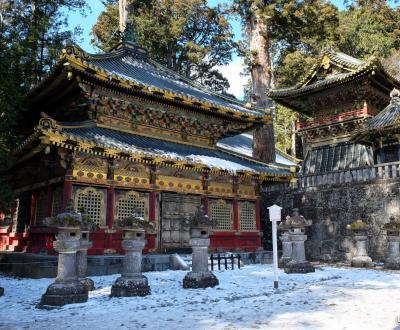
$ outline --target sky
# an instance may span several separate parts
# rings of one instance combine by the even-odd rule
[[[79,41],[80,46],[85,50],[92,53],[99,52],[90,42],[91,38],[90,34],[92,27],[95,23],[99,15],[104,9],[104,7],[101,0],[88,0],[90,9],[87,13],[85,18],[81,13],[72,11],[68,15],[69,28],[72,29],[79,26],[84,30]],[[248,76],[244,76],[240,73],[243,71],[243,59],[238,57],[234,53],[231,61],[228,65],[216,67],[228,80],[230,84],[228,92],[234,95],[239,99],[243,99],[243,86],[248,82]],[[242,33],[239,19],[231,19],[231,23],[233,30],[235,39],[240,40]],[[231,2],[228,0],[208,0],[209,6],[215,6],[220,3],[224,3]],[[344,0],[332,0],[331,2],[341,9],[344,9]]]

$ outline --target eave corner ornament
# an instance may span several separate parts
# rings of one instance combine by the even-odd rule
[[[39,123],[37,127],[38,130],[43,130],[60,131],[61,129],[60,125],[53,119],[51,118],[46,114],[42,112],[42,114],[41,112],[42,117],[39,121]]]

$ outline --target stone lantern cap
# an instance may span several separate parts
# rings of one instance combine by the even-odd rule
[[[383,229],[386,230],[389,235],[392,234],[392,235],[395,234],[399,235],[400,233],[400,222],[393,216],[391,216],[390,219],[389,223],[384,224]]]
[[[72,199],[68,201],[65,211],[61,213],[54,217],[50,217],[45,219],[44,223],[49,226],[53,226],[61,228],[64,227],[78,227],[84,231],[92,231],[98,228],[97,224],[93,222],[89,216],[82,209],[81,212],[76,212],[73,206],[73,201]]]
[[[278,227],[279,230],[287,230],[293,228],[304,228],[307,226],[313,225],[311,220],[306,220],[303,216],[299,214],[299,212],[298,208],[294,208],[292,211],[292,215],[291,216],[287,216],[285,220],[280,223]]]
[[[83,223],[83,221],[82,214],[75,211],[73,205],[73,201],[69,200],[66,207],[65,211],[61,213],[54,217],[52,217],[46,218],[44,222],[46,225],[58,227],[81,227]]]
[[[118,219],[114,222],[114,226],[116,229],[129,230],[142,231],[151,232],[155,231],[155,228],[154,223],[144,220],[144,219],[139,210],[133,210],[132,214],[129,216],[122,219]]]
[[[191,228],[211,228],[216,226],[217,224],[215,220],[210,218],[205,212],[204,210],[204,206],[203,205],[199,205],[196,211],[193,216],[189,219],[189,224]]]
[[[361,220],[357,220],[352,223],[347,225],[347,227],[346,228],[352,231],[367,231],[369,229],[369,225]]]

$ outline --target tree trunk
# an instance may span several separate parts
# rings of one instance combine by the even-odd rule
[[[252,98],[257,107],[265,109],[272,105],[266,94],[267,90],[271,87],[271,75],[269,49],[269,40],[267,34],[267,27],[263,19],[259,18],[253,9],[253,13],[250,17],[248,23],[250,40],[251,62],[252,92]],[[255,129],[253,133],[253,157],[267,163],[275,161],[275,141],[273,123],[271,123]]]
[[[294,157],[296,157],[296,125],[295,121],[292,121],[291,128],[291,155]]]

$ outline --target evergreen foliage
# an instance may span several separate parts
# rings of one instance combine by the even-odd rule
[[[15,0],[0,2],[0,88],[0,174],[11,166],[13,161],[11,152],[15,147],[19,137],[15,135],[15,129],[17,114],[21,107],[21,100],[30,87],[40,81],[55,62],[65,40],[73,37],[78,31],[67,31],[67,10],[77,10],[85,8],[85,0]],[[0,212],[8,209],[13,198],[10,187],[3,180],[4,175],[0,175]]]
[[[186,77],[196,80],[219,92],[224,92],[230,87],[226,78],[214,68],[229,63],[234,46],[232,29],[223,7],[219,6],[212,8],[208,6],[206,0],[131,0],[129,4],[130,12],[129,18],[135,31],[138,44],[148,50],[151,57],[169,68],[182,74]],[[110,49],[119,42],[118,25],[118,2],[114,0],[109,0],[105,10],[99,17],[92,31],[93,37],[92,42],[100,48],[104,50]]]
[[[246,20],[253,9],[267,21],[267,33],[270,43],[271,71],[273,76],[274,88],[282,88],[296,85],[315,62],[322,49],[328,46],[360,59],[367,59],[373,55],[380,57],[393,75],[399,77],[400,45],[400,10],[390,6],[389,2],[384,0],[362,0],[346,1],[347,7],[341,12],[332,4],[325,0],[235,0],[231,9],[241,17],[245,29],[248,28]],[[286,147],[289,145],[292,121],[297,119],[297,114],[277,105],[275,125],[276,145],[279,149],[287,151],[294,155],[294,150]],[[242,47],[241,54],[250,53],[245,43],[241,43]],[[250,93],[246,85],[246,95]]]

